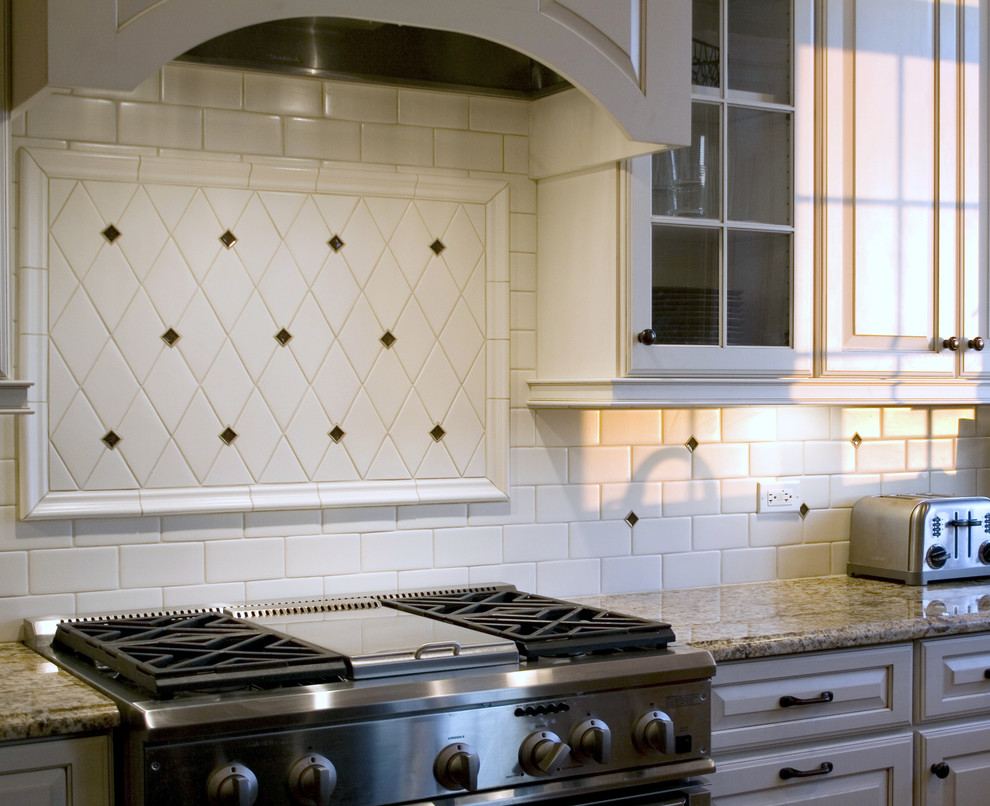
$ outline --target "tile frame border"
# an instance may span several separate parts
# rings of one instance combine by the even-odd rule
[[[22,148],[18,156],[18,202],[20,211],[16,261],[19,285],[18,356],[23,374],[37,379],[29,398],[36,415],[20,422],[17,437],[20,466],[17,516],[24,520],[175,515],[179,514],[317,509],[343,507],[507,501],[509,488],[509,221],[509,185],[507,181],[425,173],[370,171],[358,165],[300,166],[297,160],[270,158],[235,162]],[[48,346],[48,183],[51,178],[112,180],[177,184],[204,184],[273,191],[325,192],[483,203],[486,208],[486,384],[485,475],[480,477],[264,484],[98,491],[53,491],[49,489]]]

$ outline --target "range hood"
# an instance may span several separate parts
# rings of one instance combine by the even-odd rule
[[[231,68],[467,92],[522,99],[535,99],[572,87],[565,79],[544,65],[522,53],[489,40],[460,33],[380,22],[330,17],[304,17],[265,22],[226,33],[200,44],[178,58],[182,61]]]

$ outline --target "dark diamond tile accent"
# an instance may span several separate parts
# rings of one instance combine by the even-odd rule
[[[281,346],[285,346],[293,337],[285,328],[281,328],[274,336]]]
[[[112,244],[122,234],[113,224],[109,224],[101,233],[108,242]]]
[[[162,340],[171,348],[181,337],[179,333],[170,327],[161,336]]]
[[[112,450],[121,441],[121,437],[111,430],[102,437],[102,441],[106,446]]]
[[[631,528],[638,522],[639,518],[634,511],[630,511],[624,520]]]
[[[228,426],[219,434],[219,438],[227,445],[230,445],[238,436],[237,432]]]
[[[218,238],[224,246],[229,249],[238,241],[237,237],[228,229]]]
[[[803,520],[810,511],[810,509],[806,503],[802,503],[799,509],[800,516]]]
[[[346,244],[339,236],[335,234],[327,243],[335,253],[340,251],[340,249]]]
[[[446,248],[440,239],[436,239],[430,246],[430,247],[438,257]]]
[[[328,432],[328,436],[336,443],[339,443],[345,435],[346,432],[338,425],[336,425]]]
[[[438,442],[445,436],[446,432],[439,424],[436,424],[434,428],[430,430],[429,434],[434,440],[434,441]]]
[[[863,441],[863,438],[856,432],[850,440],[854,447],[858,448]]]
[[[386,331],[379,339],[382,344],[388,349],[394,344],[397,339],[390,331]]]
[[[693,435],[692,435],[685,444],[689,451],[693,453],[700,444]]]

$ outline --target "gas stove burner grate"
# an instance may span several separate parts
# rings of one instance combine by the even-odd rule
[[[191,616],[179,615],[113,618],[84,622],[62,622],[57,627],[53,642],[110,669],[156,697],[165,698],[180,692],[212,690],[239,685],[336,681],[346,676],[346,663],[341,655],[221,613],[206,613]]]
[[[631,649],[661,649],[675,639],[671,626],[664,622],[657,622],[510,589],[491,592],[452,592],[427,595],[399,595],[382,598],[382,603],[400,610],[454,623],[515,641],[521,653],[530,659],[542,656],[571,656]]]

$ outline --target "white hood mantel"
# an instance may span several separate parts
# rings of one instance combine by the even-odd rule
[[[683,0],[378,0],[38,0],[13,0],[13,108],[22,109],[47,88],[132,89],[164,64],[206,40],[249,25],[290,17],[327,16],[379,21],[459,32],[498,42],[544,63],[579,89],[533,102],[531,176],[537,178],[690,142],[690,2]],[[583,133],[585,155],[560,162],[559,137],[574,139],[575,130]]]

